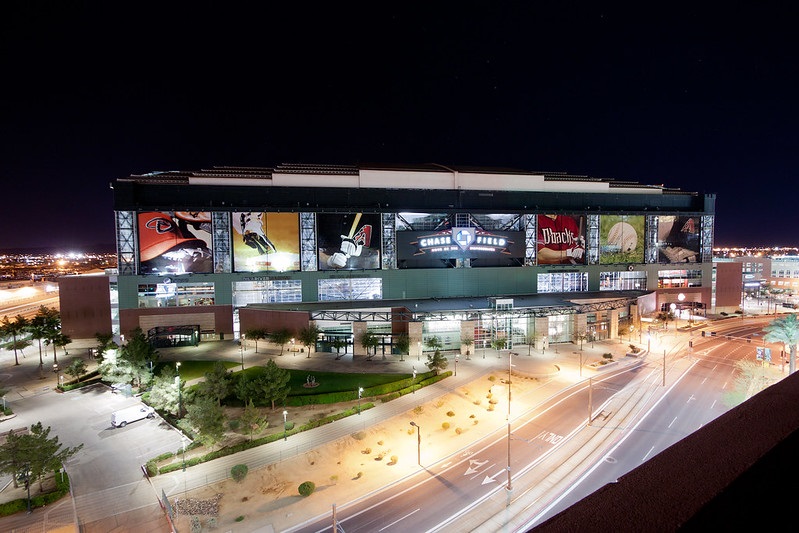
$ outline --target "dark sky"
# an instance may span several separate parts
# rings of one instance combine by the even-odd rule
[[[217,165],[272,166],[281,163],[434,163],[561,171],[717,194],[716,246],[799,245],[796,210],[799,161],[798,8],[767,2],[727,2],[710,9],[687,3],[641,3],[637,8],[602,2],[238,2],[39,2],[14,0],[0,4],[0,176],[4,193],[0,219],[0,249],[47,246],[65,249],[115,243],[111,182],[115,178],[158,170],[193,170]],[[295,7],[266,8],[259,5],[288,4]]]

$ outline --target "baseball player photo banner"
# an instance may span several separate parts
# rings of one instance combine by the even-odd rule
[[[644,225],[645,217],[637,215],[600,215],[600,264],[642,263],[644,259]]]
[[[321,213],[317,215],[317,235],[319,266],[319,270],[363,270],[380,268],[381,231],[379,214],[350,213],[345,214]]]
[[[299,213],[254,212],[232,212],[231,218],[234,272],[283,272],[300,270],[300,246]]]
[[[541,265],[564,264],[586,264],[585,246],[586,242],[585,237],[586,219],[585,215],[542,214],[537,216],[537,263]]]
[[[658,253],[658,263],[673,263],[698,262],[700,255],[700,217],[674,216],[658,216],[658,239],[657,243]]]
[[[211,273],[213,269],[211,218],[211,212],[151,212],[138,213],[138,225],[140,265],[139,270],[140,274],[158,274]]]

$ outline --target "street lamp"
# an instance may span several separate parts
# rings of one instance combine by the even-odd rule
[[[412,393],[415,394],[415,381],[417,373],[417,372],[414,366],[413,368],[413,372],[412,389]]]
[[[675,303],[671,303],[670,306],[671,313],[674,318],[675,324],[675,332],[677,329],[677,316],[675,312],[677,307]]]
[[[288,440],[287,439],[287,414],[288,414],[286,410],[283,411],[284,425],[284,441]]]
[[[511,422],[510,418],[511,414],[511,373],[512,375],[511,366],[512,352],[509,352],[508,359],[508,404],[507,427],[507,485],[506,489],[510,491],[512,490],[511,475]]]
[[[421,341],[417,341],[417,361],[421,360],[420,359],[421,349]]]
[[[244,358],[243,354],[244,346],[244,336],[242,333],[240,340],[240,350],[241,362],[242,372],[244,369]]]
[[[181,389],[179,369],[181,365],[181,362],[176,362],[176,370],[177,374],[175,378],[175,382],[178,392],[178,396],[179,400],[178,405],[178,418],[180,418],[182,410],[182,393]]]
[[[454,376],[457,377],[457,366],[459,358],[459,356],[457,353],[455,356],[455,367]]]
[[[411,421],[410,424],[411,426],[416,427],[417,431],[417,461],[419,466],[421,467],[420,450],[421,446],[420,427],[420,426],[413,421]]]
[[[362,387],[359,387],[358,390],[358,413],[360,416],[361,412],[360,406],[361,398],[362,394],[364,390]]]

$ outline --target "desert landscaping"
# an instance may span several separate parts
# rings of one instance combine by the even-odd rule
[[[257,531],[284,531],[314,517],[325,514],[332,516],[333,504],[339,512],[350,502],[366,493],[377,490],[418,471],[416,429],[409,424],[414,420],[422,429],[422,465],[429,465],[463,449],[492,432],[505,428],[507,413],[507,375],[501,372],[493,372],[432,402],[420,405],[402,414],[296,457],[249,472],[240,482],[228,479],[185,494],[178,493],[169,498],[179,511],[176,526],[179,531],[207,531],[215,528],[238,533]],[[514,399],[536,389],[542,383],[538,379],[514,376],[512,390]],[[315,491],[307,497],[300,496],[298,486],[307,480],[315,483]],[[319,415],[319,407],[291,415],[300,422]]]

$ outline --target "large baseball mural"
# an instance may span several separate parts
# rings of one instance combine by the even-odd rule
[[[636,215],[600,215],[600,264],[639,263],[644,262],[644,225],[645,217]]]
[[[179,211],[171,212],[151,211],[138,213],[138,228],[141,274],[164,274],[211,273],[213,268],[213,258],[211,246],[211,212],[195,212]]]
[[[234,270],[238,272],[289,271],[300,271],[299,241],[299,213],[247,212],[233,212],[231,222],[232,232],[233,262]]]

